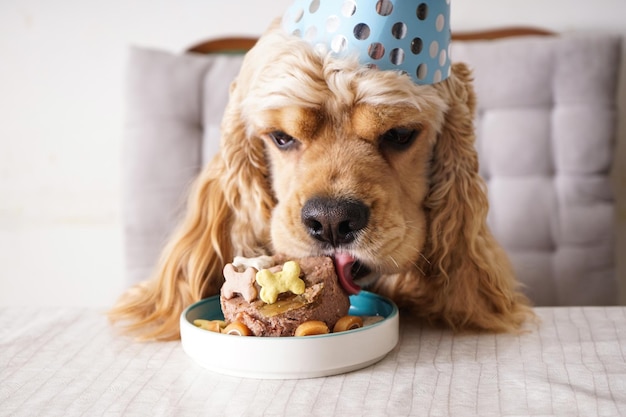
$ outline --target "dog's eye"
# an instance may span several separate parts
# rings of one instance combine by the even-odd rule
[[[385,147],[389,147],[395,150],[404,150],[408,148],[414,141],[420,133],[419,129],[400,128],[394,128],[389,130],[379,137],[380,145]]]
[[[273,131],[275,132],[268,133],[268,135],[276,145],[280,149],[284,150],[289,149],[296,145],[298,143],[296,139],[286,133],[282,131]]]

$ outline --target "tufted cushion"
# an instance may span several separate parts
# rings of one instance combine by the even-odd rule
[[[148,278],[153,271],[160,252],[182,215],[189,186],[200,170],[217,151],[219,144],[219,127],[227,98],[229,85],[241,66],[242,57],[221,55],[209,57],[191,54],[178,55],[154,50],[135,48],[129,54],[127,81],[127,98],[123,169],[123,212],[126,282],[133,283]]]
[[[496,237],[509,253],[519,278],[526,285],[526,291],[537,305],[615,304],[617,300],[614,260],[613,213],[614,204],[609,179],[616,124],[616,91],[620,51],[619,39],[605,36],[579,37],[558,37],[524,38],[456,43],[452,45],[452,59],[467,62],[474,71],[479,106],[476,121],[481,172],[488,184],[491,205],[489,222]],[[125,155],[124,217],[127,279],[131,283],[148,277],[164,243],[181,214],[190,182],[216,151],[219,140],[219,126],[231,81],[235,76],[241,63],[241,56],[216,55],[204,56],[189,54],[178,55],[134,48],[129,61],[128,116]]]
[[[477,126],[481,173],[487,179],[491,206],[489,220],[494,234],[510,255],[517,273],[536,304],[611,304],[617,302],[614,264],[613,215],[614,203],[609,179],[616,128],[616,91],[621,46],[618,38],[565,36],[561,37],[515,38],[493,42],[460,42],[453,45],[453,59],[468,62],[474,71],[478,103]]]

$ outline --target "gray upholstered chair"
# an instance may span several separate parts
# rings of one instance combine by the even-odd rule
[[[476,115],[477,145],[481,163],[481,173],[487,181],[491,206],[489,221],[495,235],[509,253],[519,278],[526,286],[526,291],[536,305],[604,305],[617,303],[614,243],[614,203],[609,176],[613,156],[617,114],[616,99],[617,77],[620,60],[620,39],[611,36],[567,35],[554,36],[532,35],[483,40],[459,36],[452,46],[452,60],[467,62],[473,68],[479,107]],[[186,192],[195,176],[217,150],[219,139],[219,127],[231,80],[236,76],[242,58],[240,54],[200,54],[209,50],[201,45],[191,53],[177,54],[141,49],[131,49],[128,70],[127,120],[124,157],[124,216],[127,280],[129,284],[147,278],[154,267],[160,251],[184,209]],[[217,46],[226,49],[240,48],[228,41]],[[245,49],[253,40],[243,42]]]

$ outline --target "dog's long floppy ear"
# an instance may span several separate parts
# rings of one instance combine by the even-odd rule
[[[230,96],[222,124],[222,138],[220,152],[201,173],[195,182],[189,197],[186,217],[164,250],[154,277],[131,288],[120,298],[109,314],[110,319],[123,325],[125,330],[141,339],[169,340],[179,338],[179,315],[188,305],[205,297],[217,293],[223,282],[222,268],[237,255],[248,256],[260,255],[269,245],[269,220],[274,201],[268,183],[268,169],[264,156],[263,145],[259,138],[249,137],[241,112],[241,103],[246,96],[251,76],[257,69],[254,60],[254,49],[245,60],[238,78],[231,86]]]
[[[434,147],[431,169],[431,187],[425,203],[429,222],[428,240],[424,255],[428,262],[424,264],[426,284],[434,286],[429,292],[432,297],[433,306],[448,324],[458,328],[472,328],[499,331],[510,331],[518,328],[530,312],[527,299],[519,292],[510,263],[504,251],[495,240],[486,224],[488,205],[485,183],[479,175],[477,154],[474,147],[475,137],[473,122],[476,102],[470,71],[464,64],[453,64],[452,75],[445,81],[435,85],[448,104],[443,128]]]

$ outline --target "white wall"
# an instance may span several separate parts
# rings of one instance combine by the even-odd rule
[[[150,0],[85,2],[77,0],[1,0],[0,8],[0,305],[76,305],[109,306],[123,288],[120,213],[120,159],[124,109],[123,92],[126,52],[129,45],[147,46],[180,52],[200,40],[223,35],[260,34],[274,17],[280,15],[291,0],[260,1],[256,0]],[[463,30],[519,24],[533,25],[560,31],[581,30],[626,33],[626,3],[621,0],[599,0],[592,3],[580,0],[508,0],[454,0],[452,8],[452,30]],[[615,173],[620,195],[621,249],[626,243],[626,174],[622,168]],[[620,161],[626,161],[626,133],[622,122],[620,133]],[[625,82],[620,89],[622,109],[626,109]],[[621,266],[621,276],[626,283],[625,269]]]

